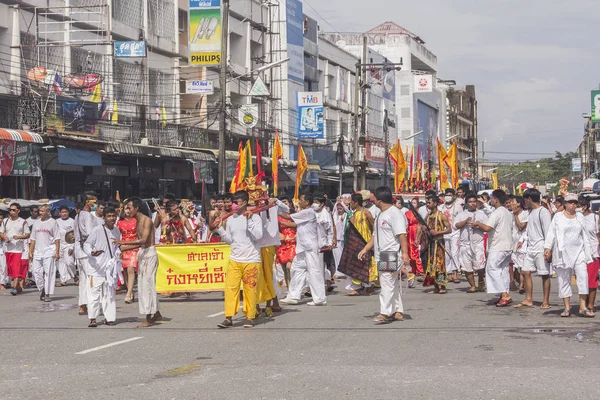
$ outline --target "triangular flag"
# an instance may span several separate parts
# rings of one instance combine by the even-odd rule
[[[298,157],[296,175],[296,183],[293,201],[297,204],[299,197],[299,190],[305,173],[308,167],[307,159],[301,144],[298,149]]]
[[[62,95],[62,81],[60,76],[57,72],[55,75],[55,77],[53,87],[54,90],[57,95]]]
[[[248,95],[251,96],[270,96],[270,93],[261,77],[259,75],[255,81]]]
[[[272,153],[272,170],[273,192],[273,196],[277,197],[278,193],[278,161],[282,158],[283,154],[283,150],[279,138],[279,134],[276,130]]]
[[[101,99],[101,86],[102,85],[98,84],[94,87],[94,90],[91,96],[89,101],[92,102],[96,103],[100,103]]]
[[[113,102],[112,112],[111,119],[111,123],[114,124],[118,124],[118,108],[116,99],[114,99]]]
[[[241,167],[242,159],[245,154],[243,151],[242,143],[240,140],[238,148],[238,159],[235,170],[234,176],[231,183],[230,188],[230,193],[235,193],[238,189],[238,183],[240,179]]]

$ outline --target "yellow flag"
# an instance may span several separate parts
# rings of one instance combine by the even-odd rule
[[[446,161],[445,159],[445,164],[450,168],[451,176],[452,187],[455,188],[458,186],[458,181],[459,179],[458,174],[459,174],[458,170],[457,149],[457,145],[455,141],[448,151]]]
[[[493,186],[492,186],[494,190],[498,189],[499,188],[498,177],[498,173],[492,173],[491,176],[491,178]]]
[[[305,173],[308,167],[307,160],[301,144],[298,147],[298,156],[296,176],[296,183],[293,201],[297,203],[299,196],[299,190]]]
[[[443,147],[438,138],[437,139],[437,144],[438,164],[439,170],[440,188],[443,191],[451,186],[448,184],[448,178],[445,164],[446,162],[447,155],[446,151]]]
[[[407,165],[401,146],[399,139],[391,150],[389,155],[395,165],[394,182],[394,188],[396,194],[402,191],[403,183],[404,183]]]
[[[167,114],[166,109],[163,102],[161,113],[161,123],[163,127],[166,127],[167,125]]]
[[[278,194],[278,161],[282,158],[283,154],[283,150],[279,138],[279,134],[276,130],[274,141],[272,153],[272,172],[273,190],[273,194],[275,198]]]
[[[96,103],[100,103],[101,99],[101,86],[102,85],[98,84],[94,87],[94,90],[91,97],[89,101],[92,102]]]
[[[115,100],[114,98],[113,103],[111,118],[111,123],[114,125],[118,124],[118,108],[116,98]]]

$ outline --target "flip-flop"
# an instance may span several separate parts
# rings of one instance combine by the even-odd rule
[[[559,315],[564,318],[572,316],[571,315],[570,310],[566,309]]]
[[[496,307],[505,307],[512,303],[512,298],[508,298],[510,299],[501,299],[496,303]]]
[[[458,284],[462,283],[461,282],[459,279],[455,279],[454,281],[453,279],[453,283]]]
[[[447,290],[441,290],[437,293],[440,294],[447,294]]]
[[[552,305],[545,306],[543,305],[539,307],[541,308],[539,309],[548,309],[552,308]]]
[[[521,303],[518,304],[513,307],[516,308],[534,308],[534,306],[532,303],[531,305],[527,304],[521,302]]]
[[[594,318],[595,316],[595,315],[591,310],[586,308],[582,311],[579,312],[579,316],[589,318]]]
[[[434,290],[427,292],[427,294],[438,294],[441,292],[438,290]]]

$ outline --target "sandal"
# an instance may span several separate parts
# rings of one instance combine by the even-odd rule
[[[359,292],[355,290],[351,291],[347,294],[347,295],[351,297],[360,296],[360,292]]]
[[[98,326],[96,320],[97,319],[91,319],[89,324],[88,327],[91,328],[96,328]]]
[[[383,324],[392,322],[393,320],[392,318],[388,316],[383,314],[379,314],[376,318],[373,319],[373,322]]]
[[[229,328],[233,326],[233,324],[231,320],[225,319],[222,323],[218,324],[218,327],[221,328]]]
[[[270,307],[272,312],[275,313],[277,313],[282,312],[282,308],[281,307],[277,307],[273,306],[271,307]]]
[[[570,310],[568,309],[564,309],[564,311],[559,315],[562,317],[567,318],[565,317],[570,317],[571,315]]]
[[[531,305],[523,303],[523,302],[520,303],[514,306],[514,308],[534,308],[534,306],[532,303]]]
[[[471,287],[472,288],[468,289],[466,293],[477,293],[478,291],[477,287],[473,287],[475,286]]]
[[[507,298],[509,299],[501,299],[496,303],[496,307],[504,307],[512,303],[512,298]]]
[[[435,289],[426,293],[429,294],[439,294],[440,292],[440,290],[439,289]]]
[[[106,321],[105,319],[104,324],[104,325],[111,326],[115,326],[116,324],[116,322],[114,321]]]
[[[525,294],[526,292],[527,291],[523,288],[520,288],[518,291],[519,294]]]
[[[404,317],[403,313],[397,312],[393,315],[393,320],[396,321],[404,321]]]
[[[460,279],[454,279],[453,282],[455,284],[460,284],[461,283]]]
[[[589,318],[594,318],[595,316],[595,314],[591,310],[586,308],[586,309],[583,310],[579,312],[579,316]]]

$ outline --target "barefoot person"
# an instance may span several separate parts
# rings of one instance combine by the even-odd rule
[[[465,273],[468,282],[471,286],[467,293],[476,293],[484,290],[485,285],[484,278],[486,259],[484,245],[484,235],[483,231],[472,227],[473,223],[477,221],[487,223],[487,215],[482,211],[477,209],[477,195],[473,193],[466,196],[466,205],[467,209],[456,216],[455,223],[455,227],[460,230],[460,263]],[[475,285],[474,273],[478,274],[478,286]]]
[[[487,293],[500,294],[501,296],[496,305],[498,307],[504,307],[512,302],[509,292],[510,288],[510,282],[509,265],[512,252],[512,230],[513,216],[511,212],[504,207],[506,199],[506,193],[502,190],[497,189],[492,192],[491,203],[495,209],[489,217],[486,223],[478,222],[474,222],[473,227],[488,233],[488,257],[486,265],[486,283]]]
[[[223,241],[231,245],[231,253],[226,276],[224,297],[224,302],[225,320],[217,327],[226,328],[233,326],[232,319],[237,313],[239,309],[240,286],[243,284],[244,307],[243,311],[246,317],[244,327],[249,328],[253,327],[258,297],[258,281],[261,268],[261,259],[259,242],[263,235],[263,227],[261,217],[247,210],[250,195],[245,191],[234,192],[232,210],[236,213],[227,219],[226,228],[221,227],[221,221],[216,219],[210,229],[215,230],[218,226],[218,234]]]
[[[428,246],[427,259],[427,264],[424,282],[424,286],[434,284],[434,289],[427,294],[445,294],[448,281],[448,276],[446,270],[446,258],[445,241],[444,236],[450,233],[452,229],[447,217],[438,209],[439,199],[437,195],[431,195],[427,197],[426,205],[429,211],[426,217],[425,221],[429,231],[430,238]],[[420,243],[420,235],[416,240]]]
[[[97,319],[101,311],[105,318],[105,324],[111,326],[116,325],[116,311],[115,290],[120,276],[122,280],[122,270],[119,246],[114,242],[121,239],[120,229],[115,226],[117,214],[113,207],[108,206],[103,209],[103,216],[104,224],[96,227],[92,230],[84,246],[84,250],[89,256],[88,266],[89,278],[88,301],[88,317],[90,321],[88,327],[97,327]]]
[[[139,310],[140,314],[145,316],[145,320],[138,327],[143,328],[152,326],[154,322],[162,320],[162,316],[159,311],[159,305],[156,290],[156,276],[158,265],[158,260],[154,241],[155,237],[154,226],[151,218],[143,213],[140,209],[143,205],[142,199],[138,197],[132,197],[128,201],[125,207],[126,213],[132,218],[136,218],[137,239],[129,241],[117,240],[113,243],[119,245],[122,252],[134,249],[139,248],[138,255],[138,292]]]
[[[373,321],[377,323],[387,323],[395,320],[400,321],[404,319],[404,312],[401,294],[399,274],[402,268],[406,274],[405,268],[410,267],[410,261],[406,231],[407,227],[407,221],[402,211],[393,205],[393,198],[391,190],[386,187],[380,187],[375,190],[375,206],[381,211],[375,219],[375,226],[372,237],[358,255],[360,259],[367,257],[368,252],[374,249],[381,287],[380,296],[380,313]]]
[[[51,302],[50,295],[54,294],[55,283],[56,279],[56,269],[58,261],[60,258],[60,234],[59,227],[56,221],[51,218],[50,209],[50,205],[45,204],[40,207],[40,212],[41,218],[37,220],[33,226],[30,240],[29,259],[36,285],[40,293],[40,300],[47,302]]]
[[[19,216],[21,206],[17,203],[12,203],[9,207],[9,218],[6,218],[0,226],[1,240],[5,242],[6,246],[5,252],[8,276],[13,279],[11,294],[16,295],[22,293],[24,287],[24,283],[27,276],[27,264],[23,264],[21,261],[25,246],[25,240],[30,237],[30,230],[26,221]]]

